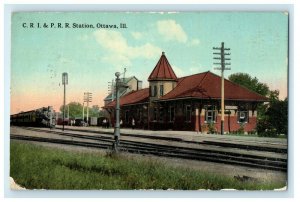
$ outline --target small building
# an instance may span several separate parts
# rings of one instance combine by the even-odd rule
[[[219,133],[221,129],[221,77],[209,71],[179,78],[178,79],[163,51],[161,57],[148,78],[149,88],[132,91],[120,98],[120,117],[123,123],[122,127],[130,127],[133,118],[137,128],[156,130],[181,130],[207,132],[214,130]],[[259,103],[267,102],[267,98],[248,89],[225,79],[224,83],[225,89],[225,109],[224,132],[233,132],[241,129],[246,132],[255,131],[257,116],[257,107]],[[109,103],[104,107],[109,113],[111,121],[114,124],[115,105],[115,101]]]

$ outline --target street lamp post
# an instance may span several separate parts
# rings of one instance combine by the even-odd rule
[[[65,112],[66,96],[66,86],[68,83],[68,75],[65,71],[62,75],[62,83],[64,86],[64,94],[63,109],[63,129],[62,129],[64,132],[64,128],[65,122],[64,124],[65,118]]]
[[[119,91],[120,73],[118,72],[115,73],[116,79],[116,110],[116,120],[114,130],[114,137],[115,141],[113,145],[113,148],[114,152],[118,152],[119,139],[120,135],[120,115],[119,111],[120,111],[119,95]]]
[[[116,78],[116,83],[115,87],[116,89],[116,112],[115,116],[116,118],[114,130],[114,137],[115,141],[113,145],[113,151],[117,153],[118,151],[119,142],[120,134],[120,95],[119,97],[120,93],[119,92],[120,88],[128,88],[128,85],[125,83],[120,81],[122,80],[119,78],[121,74],[120,72],[116,72],[115,74]]]

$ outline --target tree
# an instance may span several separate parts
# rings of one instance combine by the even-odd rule
[[[265,96],[269,95],[270,91],[268,86],[267,85],[267,84],[259,82],[257,78],[256,77],[252,78],[249,74],[245,73],[234,73],[236,74],[232,74],[227,78],[231,81],[235,83],[245,87],[255,92],[264,96]]]
[[[245,87],[253,91],[269,98],[269,103],[263,104],[258,105],[257,112],[258,112],[257,129],[258,135],[265,136],[273,136],[271,137],[277,136],[280,134],[287,134],[288,130],[288,102],[287,98],[283,101],[279,99],[279,91],[277,90],[272,91],[266,84],[259,82],[256,77],[252,78],[249,74],[245,73],[236,73],[229,76],[229,80],[240,85]]]
[[[65,116],[67,119],[68,115],[68,109],[69,111],[69,118],[74,118],[72,119],[78,118],[82,118],[83,109],[83,105],[81,103],[75,102],[70,102],[70,103],[66,105],[65,110]],[[94,105],[91,107],[89,107],[89,117],[100,117],[101,113],[101,111],[98,105]],[[63,104],[60,108],[60,112],[63,113]],[[86,117],[87,110],[86,105],[84,111]]]
[[[287,135],[288,133],[288,99],[283,100],[279,100],[279,92],[280,91],[276,90],[270,92],[270,103],[267,105],[262,106],[259,114],[259,118],[257,124],[257,130],[259,135],[266,136],[270,136],[272,137],[280,135],[278,134],[283,134]]]
[[[82,113],[83,107],[80,103],[76,102],[70,102],[70,103],[66,105],[65,110],[65,116],[67,119],[68,115],[68,110],[69,112],[69,118],[73,118],[73,119],[77,118],[82,117]],[[63,113],[63,104],[60,108],[61,113]]]
[[[90,117],[99,117],[100,115],[100,109],[98,105],[93,105],[92,108],[89,109]]]

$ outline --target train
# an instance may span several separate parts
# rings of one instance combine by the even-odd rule
[[[45,127],[54,128],[56,124],[56,116],[55,112],[51,106],[47,106],[49,107],[44,107],[37,109],[29,111],[23,112],[17,113],[19,114],[14,114],[10,116],[10,122],[12,126],[26,126],[41,127]]]

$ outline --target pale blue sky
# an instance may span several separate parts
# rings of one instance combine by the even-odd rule
[[[161,55],[163,50],[178,77],[189,75],[206,71],[219,72],[213,69],[213,46],[220,46],[221,41],[225,42],[225,46],[231,48],[231,70],[225,73],[226,77],[233,73],[241,72],[248,73],[269,85],[273,89],[279,89],[281,93],[281,98],[286,97],[287,77],[288,14],[281,12],[198,12],[166,13],[105,13],[95,12],[59,13],[55,12],[49,13],[38,12],[34,13],[15,13],[12,18],[11,93],[11,112],[25,111],[37,107],[52,105],[57,109],[62,103],[63,88],[60,84],[62,72],[69,72],[69,83],[67,87],[68,102],[73,101],[82,102],[84,92],[89,91],[93,93],[93,104],[103,105],[103,99],[107,94],[107,82],[113,80],[115,71],[122,71],[125,66],[127,70],[126,76],[135,75],[138,79],[143,80],[143,87],[148,87],[147,79]],[[112,24],[127,23],[127,29],[113,29],[33,28],[23,28],[22,23],[36,23],[63,23]]]

